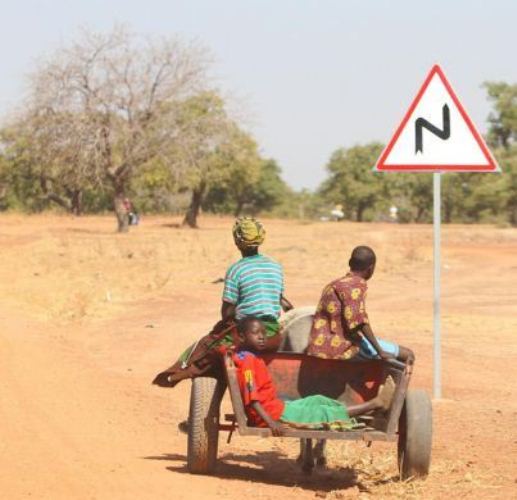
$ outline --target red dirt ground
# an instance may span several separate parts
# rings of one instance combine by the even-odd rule
[[[33,216],[4,215],[0,217],[0,486],[1,498],[89,499],[220,498],[335,498],[399,497],[410,498],[517,498],[517,409],[515,380],[517,373],[517,229],[482,226],[447,226],[443,232],[443,400],[434,401],[434,439],[432,469],[426,481],[397,482],[395,445],[329,444],[330,467],[305,478],[294,463],[298,443],[288,439],[258,439],[235,436],[230,445],[221,437],[219,467],[214,477],[192,476],[185,470],[186,439],[176,428],[188,411],[189,381],[170,391],[149,385],[154,375],[170,363],[188,343],[206,331],[217,318],[222,284],[212,284],[238,256],[232,243],[230,218],[202,218],[200,231],[180,229],[175,218],[151,217],[128,235],[113,234],[114,221],[108,217],[71,218],[53,215]],[[297,305],[314,305],[324,284],[343,273],[351,247],[367,243],[378,252],[378,271],[370,283],[368,311],[376,333],[413,348],[418,358],[411,386],[432,390],[432,226],[336,223],[309,223],[266,220],[267,238],[263,251],[284,264],[288,297]]]

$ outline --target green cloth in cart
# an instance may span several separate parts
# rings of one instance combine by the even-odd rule
[[[285,402],[285,407],[280,420],[285,423],[293,427],[299,428],[316,429],[343,430],[351,430],[358,426],[357,421],[349,416],[346,406],[334,399],[321,395],[312,395],[299,399]]]

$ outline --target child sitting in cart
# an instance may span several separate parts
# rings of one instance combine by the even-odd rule
[[[351,428],[352,417],[360,415],[375,410],[388,410],[395,391],[395,384],[392,378],[388,377],[375,398],[364,403],[347,407],[340,402],[322,395],[314,395],[291,401],[283,401],[278,398],[274,384],[263,359],[256,355],[266,348],[266,336],[264,327],[259,319],[252,317],[246,317],[239,323],[238,328],[241,344],[238,350],[233,356],[233,360],[236,367],[240,390],[248,420],[249,425],[259,427],[270,427],[274,436],[280,436],[287,426],[299,428],[333,428],[334,424],[341,428]]]

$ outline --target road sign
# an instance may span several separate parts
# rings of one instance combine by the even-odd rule
[[[432,68],[394,135],[377,161],[374,171],[381,172],[433,172],[433,229],[434,233],[433,250],[434,257],[433,290],[433,392],[434,398],[441,398],[441,332],[440,309],[441,259],[440,248],[441,202],[441,174],[447,172],[500,172],[499,167],[459,100],[439,65]]]
[[[432,66],[432,68],[394,135],[380,156],[374,169],[376,171],[437,172],[499,172],[500,170],[484,141],[466,112],[439,65]]]

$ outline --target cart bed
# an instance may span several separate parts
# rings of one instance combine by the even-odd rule
[[[284,437],[377,441],[393,441],[397,439],[397,425],[404,401],[409,379],[402,369],[389,362],[378,360],[361,361],[357,360],[326,360],[298,353],[276,352],[262,355],[270,373],[280,398],[284,400],[292,400],[311,395],[320,394],[340,401],[349,406],[372,399],[388,375],[392,376],[397,386],[391,407],[384,415],[376,415],[366,428],[347,431],[313,430],[289,428],[283,433]],[[236,369],[230,356],[225,356],[225,364],[228,386],[234,412],[234,421],[239,433],[243,435],[272,436],[270,428],[260,428],[248,426],[237,378]]]

